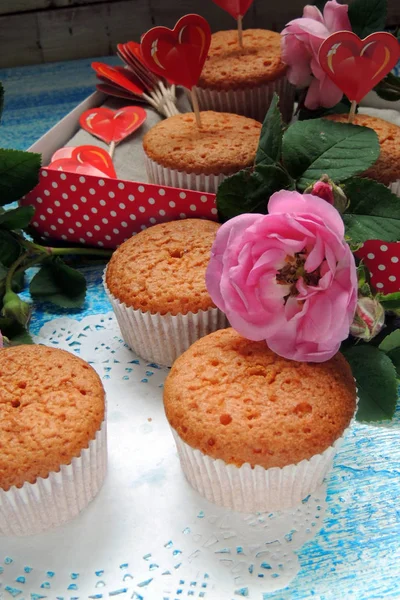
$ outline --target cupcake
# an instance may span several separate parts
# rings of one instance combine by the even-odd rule
[[[393,193],[400,196],[400,127],[382,119],[362,114],[358,114],[354,116],[353,124],[368,127],[374,130],[378,136],[381,149],[379,159],[361,176],[371,178],[389,187]],[[339,115],[331,115],[325,118],[339,122],[348,122],[348,114],[341,114]]]
[[[156,225],[139,233],[121,245],[111,258],[105,274],[105,287],[118,321],[124,341],[135,353],[151,362],[159,363],[168,366],[197,339],[227,325],[225,316],[213,303],[208,293],[205,282],[205,273],[209,260],[211,248],[219,225],[214,222],[198,219],[187,219]]]
[[[94,369],[81,359],[63,350],[36,345],[28,345],[0,349],[0,535],[24,535],[38,533],[48,528],[57,526],[74,517],[96,496],[104,480],[107,460],[105,410],[105,394],[100,380]]]
[[[281,61],[281,37],[279,33],[261,29],[248,29],[243,32],[243,48],[239,47],[237,30],[221,31],[213,34],[209,53],[199,80],[196,89],[201,110],[211,110],[235,113],[263,121],[275,92],[279,95],[281,112],[286,123],[291,120],[294,106],[294,88],[288,81],[286,77],[287,66]]]
[[[149,182],[161,185],[216,193],[220,182],[230,175],[254,164],[261,128],[261,123],[238,115],[206,111],[201,114],[202,128],[197,127],[194,113],[179,114],[162,121],[148,131],[143,140],[146,162],[146,166]]]
[[[349,364],[340,353],[325,363],[301,363],[281,358],[270,350],[264,342],[256,342],[245,339],[232,329],[228,328],[211,334],[193,344],[174,364],[164,385],[164,403],[166,415],[173,432],[184,473],[190,484],[211,502],[243,512],[261,512],[292,507],[316,490],[331,467],[334,454],[345,431],[349,426],[356,408],[356,388]]]

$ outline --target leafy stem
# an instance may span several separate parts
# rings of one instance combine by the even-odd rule
[[[74,248],[63,248],[47,247],[29,241],[21,236],[19,240],[22,246],[26,248],[30,254],[36,253],[40,255],[41,254],[47,257],[52,256],[79,255],[77,256],[94,256],[110,258],[113,250],[102,249],[82,248],[78,247]]]
[[[12,283],[14,276],[16,272],[22,264],[28,255],[27,253],[22,253],[18,258],[11,266],[8,271],[7,274],[5,281],[5,289],[6,293],[12,290]],[[25,271],[27,267],[25,266],[24,265],[23,271]],[[22,271],[22,269],[19,270]]]

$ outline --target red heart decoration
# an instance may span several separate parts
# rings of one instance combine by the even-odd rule
[[[143,90],[138,83],[136,79],[131,72],[121,67],[114,67],[101,63],[95,62],[91,65],[98,76],[128,90],[134,94],[141,96],[143,94]]]
[[[110,155],[102,148],[95,146],[86,145],[75,147],[66,147],[59,150],[53,155],[51,162],[47,168],[57,170],[80,173],[90,175],[95,175],[99,177],[116,178],[117,176]]]
[[[50,169],[65,172],[71,173],[75,173],[95,176],[99,178],[110,178],[105,173],[87,163],[80,163],[75,159],[69,158],[71,159],[62,159],[54,161],[46,168]]]
[[[254,0],[213,0],[215,4],[216,4],[222,8],[232,16],[236,19],[241,16],[243,17],[246,13]]]
[[[165,78],[170,82],[190,89],[197,83],[207,56],[211,40],[211,30],[206,20],[199,15],[189,14],[181,18],[176,24],[173,30],[163,27],[157,27],[150,29],[141,39],[141,52],[144,61],[153,72]]]
[[[118,143],[131,134],[141,126],[148,116],[143,108],[135,106],[128,106],[115,111],[103,107],[87,110],[81,115],[79,120],[81,127],[93,135],[99,138],[108,144],[112,142]]]
[[[100,83],[96,85],[96,89],[105,94],[121,98],[127,100],[133,100],[133,95],[126,91],[121,88],[104,83]],[[134,98],[138,101],[137,97]]]
[[[322,44],[319,50],[319,63],[329,77],[350,100],[359,103],[366,94],[376,86],[378,82],[386,76],[397,63],[400,57],[400,47],[396,38],[391,34],[384,32],[374,33],[362,40],[355,33],[347,31],[339,31],[328,37]]]

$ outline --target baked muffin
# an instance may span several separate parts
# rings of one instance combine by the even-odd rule
[[[212,35],[211,46],[196,89],[201,110],[211,110],[235,113],[263,121],[275,92],[279,95],[281,111],[286,122],[291,121],[294,105],[294,89],[286,78],[287,66],[281,61],[281,37],[279,33],[261,29],[249,29],[243,31],[243,48],[239,47],[237,30],[220,31]]]
[[[25,345],[0,349],[0,535],[22,535],[35,533],[60,524],[75,516],[95,497],[103,482],[106,471],[105,393],[97,373],[83,360],[63,350],[37,345]]]
[[[156,225],[139,233],[121,245],[112,257],[106,271],[105,286],[118,321],[124,341],[141,357],[168,366],[198,338],[227,325],[225,315],[215,307],[208,293],[205,282],[205,273],[209,260],[211,248],[219,225],[215,222],[199,219],[185,219]]]
[[[191,485],[209,500],[218,504],[244,512],[254,512],[285,508],[294,505],[318,488],[329,469],[339,440],[349,425],[356,409],[356,389],[350,367],[340,353],[325,363],[301,363],[285,359],[272,352],[264,342],[249,341],[230,328],[210,334],[193,344],[174,364],[164,386],[164,399],[165,411],[176,441],[183,470]]]
[[[368,127],[374,130],[377,134],[379,139],[381,151],[378,159],[363,175],[379,182],[387,186],[396,194],[400,197],[400,127],[382,119],[362,114],[357,114],[352,122],[356,125]],[[344,114],[338,115],[331,115],[325,118],[339,122],[347,122],[348,116]]]
[[[194,113],[179,114],[161,121],[147,132],[143,140],[148,178],[151,183],[175,187],[216,193],[220,182],[227,176],[253,165],[260,135],[261,124],[255,120],[232,114],[207,111],[201,113],[202,129],[197,126]]]

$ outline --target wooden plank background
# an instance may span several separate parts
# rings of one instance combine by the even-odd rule
[[[233,28],[235,24],[234,20],[210,0],[0,0],[0,67],[7,67],[113,54],[117,43],[132,40],[138,40],[141,34],[153,25],[173,26],[180,16],[189,12],[196,12],[204,16],[209,22],[213,30]],[[255,0],[244,20],[244,27],[260,27],[280,31],[288,21],[301,15],[305,0]],[[389,0],[388,25],[400,25],[400,0]]]

